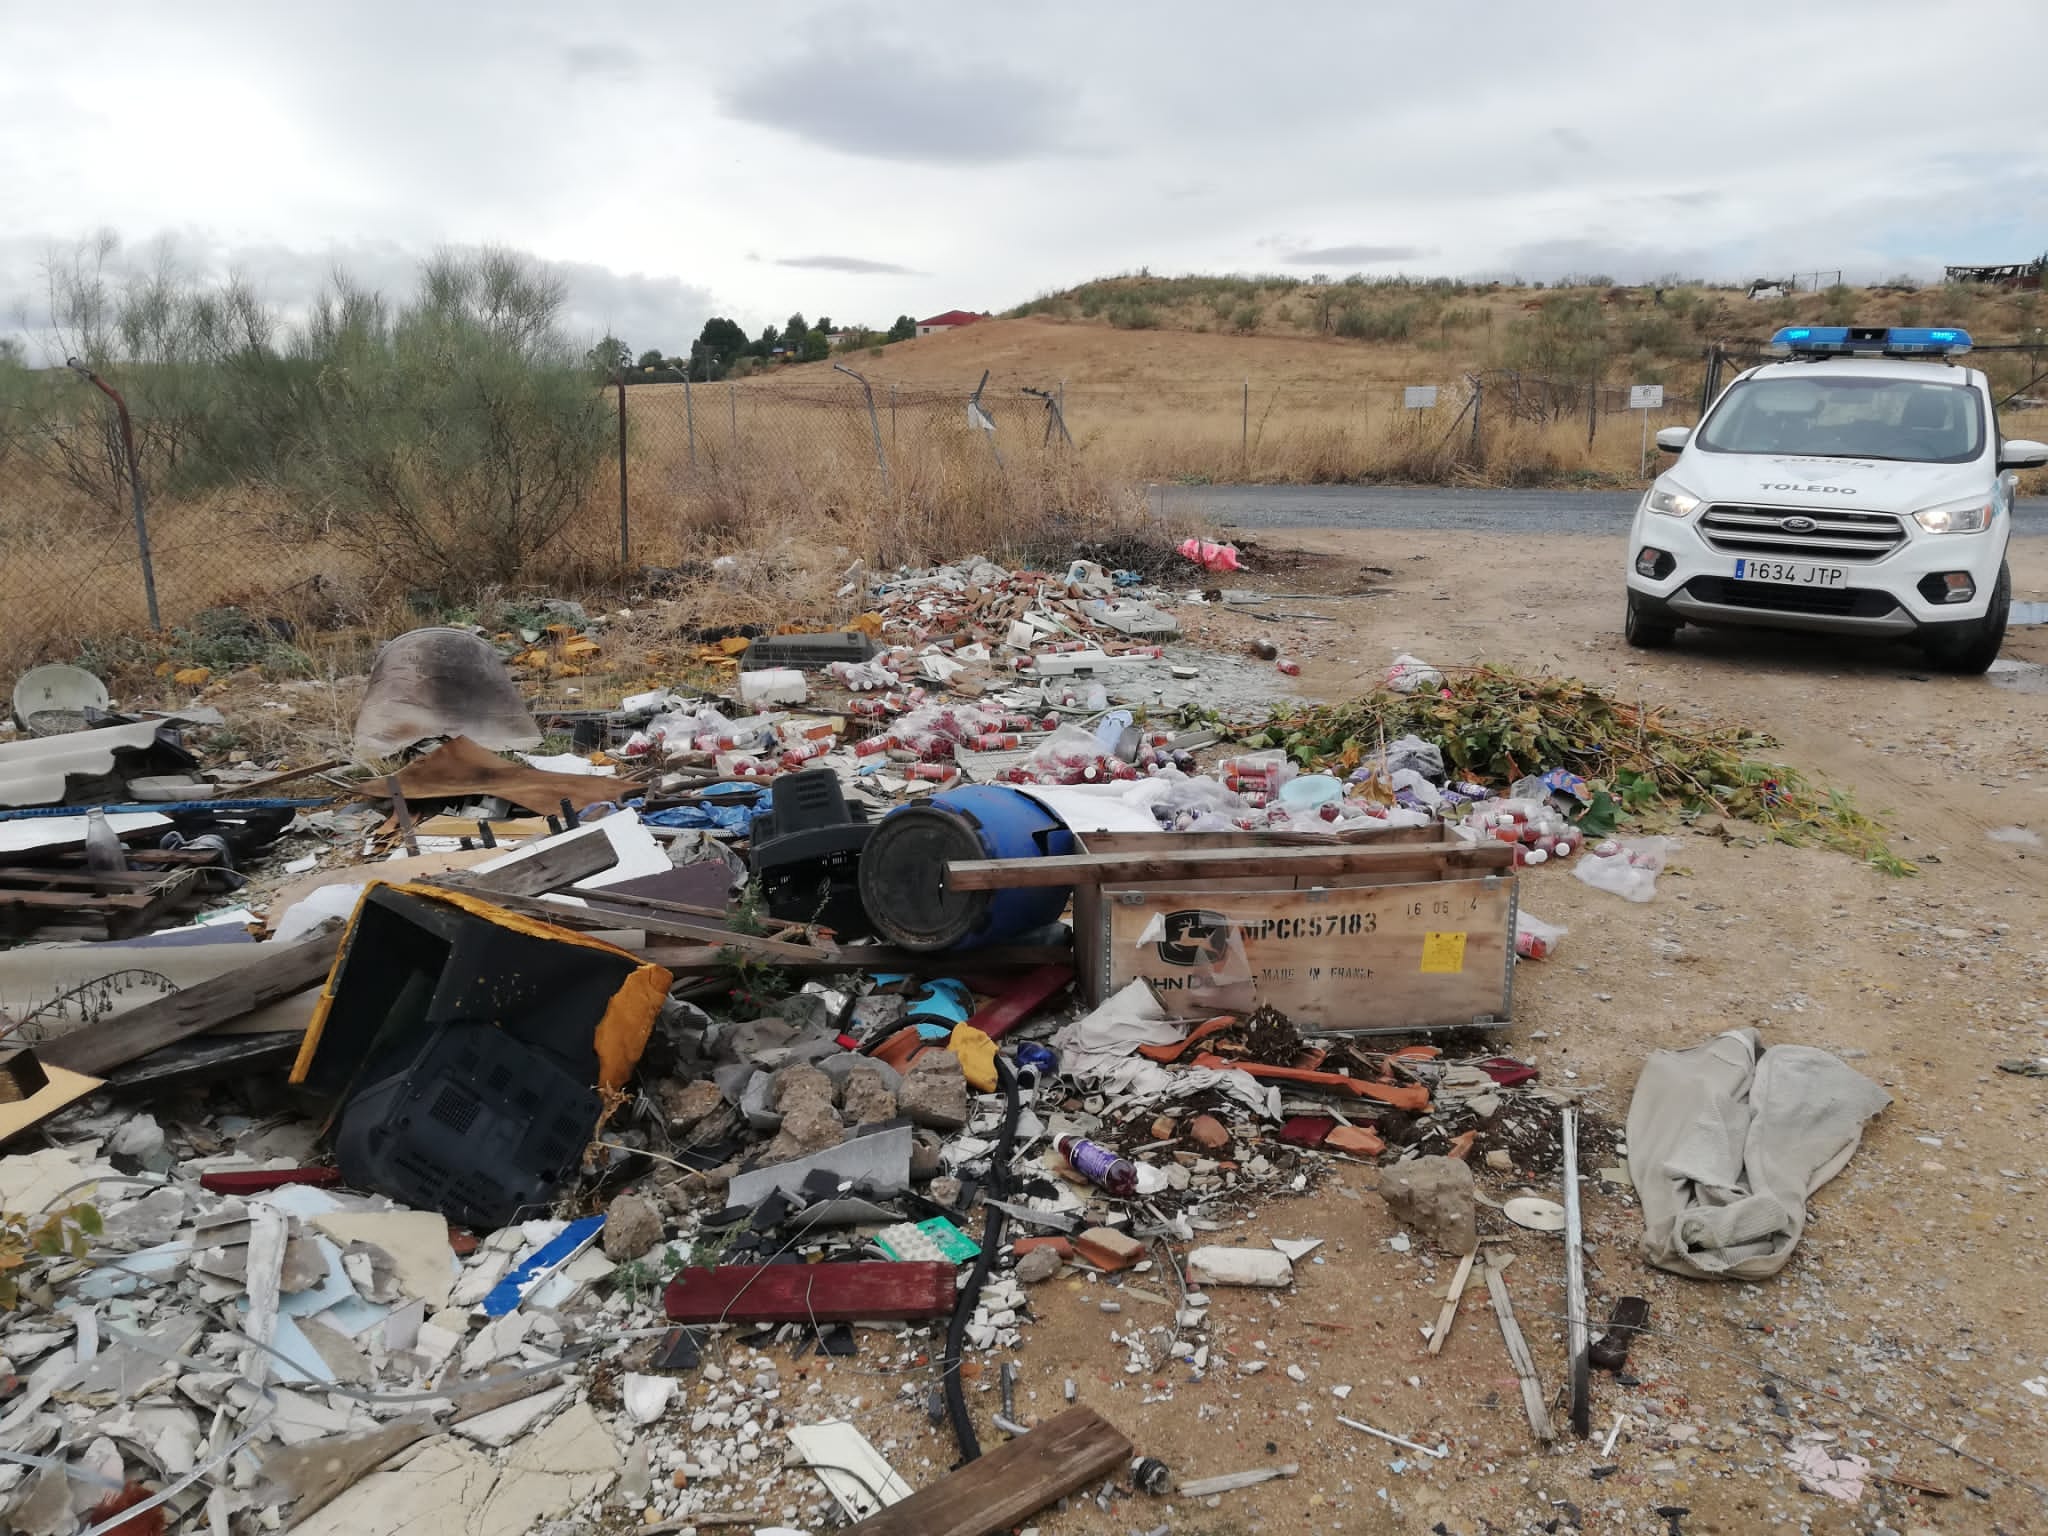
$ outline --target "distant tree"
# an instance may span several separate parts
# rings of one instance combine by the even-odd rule
[[[834,329],[833,323],[829,318],[821,316],[812,328],[818,333],[829,335]]]
[[[750,349],[755,356],[766,358],[783,342],[781,332],[772,324],[764,327]]]
[[[822,360],[830,356],[831,344],[824,330],[819,328],[806,331],[795,350],[798,361],[809,362]]]
[[[887,332],[886,339],[889,343],[916,338],[917,324],[913,317],[904,313],[898,317]]]
[[[644,369],[665,367],[665,359],[659,349],[651,349],[639,355],[636,366]]]
[[[809,327],[800,311],[791,315],[783,328],[782,345],[793,352],[801,346],[803,337],[807,334]]]
[[[748,350],[748,339],[743,329],[733,320],[723,317],[714,317],[706,321],[694,349],[693,377],[707,380],[722,376],[730,370],[734,362]]]
[[[605,377],[611,377],[630,365],[632,358],[629,346],[622,340],[608,333],[586,353],[586,359],[592,369]]]

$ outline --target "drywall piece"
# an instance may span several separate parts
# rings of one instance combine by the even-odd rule
[[[313,1226],[344,1245],[360,1241],[383,1249],[395,1263],[399,1286],[406,1294],[437,1308],[447,1305],[457,1274],[457,1263],[448,1240],[446,1219],[437,1213],[405,1210],[383,1211],[332,1211],[313,1217]]]
[[[1208,1246],[1194,1250],[1187,1257],[1187,1276],[1189,1285],[1216,1285],[1270,1287],[1285,1287],[1293,1282],[1292,1266],[1286,1254],[1266,1249],[1251,1249]]]
[[[788,1438],[850,1520],[860,1520],[911,1495],[914,1491],[860,1432],[842,1420],[791,1428]]]
[[[565,1383],[511,1403],[492,1409],[453,1426],[456,1433],[473,1442],[494,1449],[501,1449],[524,1437],[537,1425],[560,1409],[575,1391],[573,1385]]]
[[[756,1206],[776,1192],[798,1193],[811,1173],[825,1170],[841,1182],[865,1188],[871,1194],[886,1197],[904,1192],[909,1186],[913,1132],[909,1126],[899,1126],[854,1138],[811,1155],[737,1175],[731,1180],[728,1198],[733,1205]]]

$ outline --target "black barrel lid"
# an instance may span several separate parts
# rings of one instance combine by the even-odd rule
[[[933,806],[909,806],[889,814],[874,831],[862,853],[858,882],[862,901],[877,932],[906,948],[922,951],[947,950],[980,928],[992,895],[987,891],[948,891],[942,888],[946,862],[989,857],[975,824],[966,814]]]

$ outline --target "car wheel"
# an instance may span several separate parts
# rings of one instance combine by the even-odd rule
[[[1978,675],[1986,672],[2000,652],[2007,629],[2011,597],[2010,567],[2002,565],[1987,612],[1980,620],[1945,627],[1925,642],[1924,650],[1933,665],[1945,672],[1962,675]]]
[[[1629,592],[1624,629],[1625,639],[1630,646],[1640,649],[1666,649],[1673,644],[1678,626],[1656,606],[1646,602],[1633,592]]]

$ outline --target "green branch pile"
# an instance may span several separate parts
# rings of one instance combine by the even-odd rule
[[[1503,787],[1522,777],[1561,767],[1586,778],[1595,795],[1582,820],[1588,832],[1603,834],[1622,818],[1667,813],[1689,822],[1708,814],[1747,821],[1789,845],[1815,843],[1856,856],[1892,874],[1911,874],[1914,867],[1890,853],[1882,826],[1856,809],[1845,792],[1815,785],[1799,772],[1761,755],[1776,745],[1767,735],[1738,726],[1668,722],[1657,708],[1634,705],[1578,680],[1484,668],[1448,670],[1443,690],[1406,695],[1381,691],[1344,705],[1272,715],[1255,744],[1284,747],[1302,766],[1346,771],[1378,753],[1382,743],[1411,734],[1440,745],[1451,776]]]

